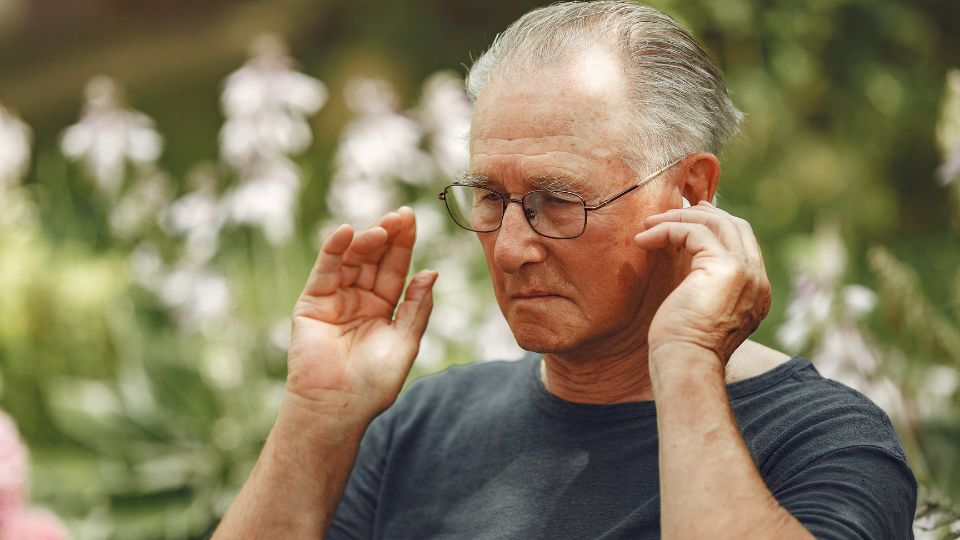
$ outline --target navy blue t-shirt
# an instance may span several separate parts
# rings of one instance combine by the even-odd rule
[[[441,538],[504,539],[563,538],[568,539],[659,538],[658,441],[654,401],[609,405],[576,404],[559,399],[545,390],[539,375],[540,355],[529,355],[519,362],[494,362],[459,366],[416,381],[365,433],[353,471],[328,534],[329,539],[363,538],[416,539]],[[753,460],[777,501],[819,538],[854,539],[912,539],[912,521],[916,505],[916,482],[888,416],[862,394],[822,376],[803,358],[795,357],[769,371],[727,386],[735,416]]]

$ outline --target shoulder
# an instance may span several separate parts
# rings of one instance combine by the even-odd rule
[[[906,457],[898,435],[888,415],[865,395],[839,382],[822,377],[810,362],[800,357],[794,357],[787,362],[758,376],[731,384],[728,388],[738,424],[760,470],[767,479],[774,482],[788,478],[817,460],[836,452],[880,454],[908,468]]]
[[[746,340],[731,356],[726,367],[726,383],[730,383],[756,376],[771,370],[789,361],[791,356],[751,340]]]

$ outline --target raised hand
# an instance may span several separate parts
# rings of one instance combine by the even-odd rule
[[[342,225],[326,238],[302,293],[293,311],[292,338],[288,356],[287,392],[309,407],[325,411],[332,410],[367,421],[393,403],[413,363],[432,308],[432,288],[437,276],[434,271],[422,271],[412,278],[402,302],[398,304],[405,285],[415,239],[415,218],[411,209],[404,207],[385,216],[373,227],[356,233],[350,225]]]
[[[652,320],[648,335],[650,351],[672,344],[695,346],[713,352],[725,365],[733,352],[758,326],[769,311],[771,303],[771,287],[767,278],[759,246],[750,226],[746,221],[703,201],[691,208],[671,210],[646,218],[647,229],[634,238],[641,248],[649,250],[666,248],[670,246],[680,247],[692,257],[690,272],[662,303]]]

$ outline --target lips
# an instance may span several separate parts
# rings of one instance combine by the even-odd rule
[[[514,299],[523,299],[552,298],[558,298],[561,296],[548,291],[523,291],[525,292],[517,293],[510,296]]]

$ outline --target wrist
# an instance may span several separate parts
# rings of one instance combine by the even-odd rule
[[[306,398],[288,391],[284,394],[273,432],[284,439],[295,438],[303,441],[312,446],[338,446],[357,443],[370,423],[378,414],[355,402],[351,396],[334,393],[327,394],[321,397]]]
[[[705,347],[696,344],[684,342],[670,342],[666,343],[651,345],[648,355],[648,368],[655,389],[666,381],[689,379],[704,381],[712,381],[716,379],[723,383],[725,373],[724,362],[717,353]]]

